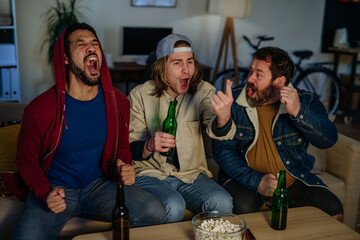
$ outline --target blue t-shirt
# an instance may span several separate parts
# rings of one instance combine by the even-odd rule
[[[78,189],[85,187],[96,179],[104,174],[101,165],[102,152],[107,138],[107,127],[105,103],[103,91],[99,83],[99,90],[97,96],[93,99],[89,101],[82,101],[75,99],[66,92],[65,105],[65,118],[66,122],[63,127],[63,132],[60,144],[52,160],[51,166],[47,176],[50,183],[62,186],[69,188]]]

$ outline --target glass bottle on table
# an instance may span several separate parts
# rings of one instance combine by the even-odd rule
[[[129,240],[130,219],[129,212],[125,204],[124,189],[123,183],[119,182],[117,184],[116,199],[116,203],[114,208],[112,211],[112,230],[113,240]]]
[[[173,101],[171,101],[168,109],[168,113],[167,116],[163,122],[162,131],[163,132],[173,135],[174,137],[176,136],[177,122],[175,117],[175,113],[177,101],[175,100]],[[169,148],[171,149],[167,152],[160,152],[161,155],[166,156],[173,156],[174,154],[174,148]]]
[[[287,221],[288,203],[288,192],[286,188],[286,180],[285,171],[281,170],[279,175],[278,178],[278,184],[276,189],[273,194],[272,201],[272,208],[271,227],[274,229],[278,230],[282,230],[286,228]]]

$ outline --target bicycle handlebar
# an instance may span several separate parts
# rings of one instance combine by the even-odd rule
[[[259,36],[258,38],[262,41],[269,41],[274,40],[274,37],[273,37]]]
[[[250,40],[247,36],[243,35],[244,40],[252,47],[253,47],[253,45]]]
[[[244,40],[255,50],[257,50],[259,47],[261,43],[261,42],[265,41],[269,41],[274,40],[274,37],[268,37],[265,35],[255,37],[259,40],[258,41],[256,45],[252,43],[250,39],[245,35],[243,35]]]

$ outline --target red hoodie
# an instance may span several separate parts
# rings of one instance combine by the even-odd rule
[[[52,160],[61,140],[64,124],[66,124],[64,111],[66,74],[64,52],[64,31],[56,42],[53,62],[55,70],[56,84],[45,92],[33,100],[26,108],[23,115],[20,133],[18,138],[16,164],[22,178],[30,190],[34,192],[36,196],[45,202],[48,194],[52,189],[46,175],[50,168]],[[131,164],[131,158],[129,140],[129,131],[130,105],[128,100],[125,95],[115,88],[112,87],[111,79],[103,52],[100,45],[102,54],[101,83],[104,93],[107,121],[107,139],[103,150],[101,164],[106,176],[115,180],[115,163],[116,159],[121,159],[126,163]]]

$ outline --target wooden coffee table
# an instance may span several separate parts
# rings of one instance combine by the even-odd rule
[[[246,219],[246,221],[249,228],[252,232],[256,240],[268,239],[272,239],[313,240],[325,239],[328,240],[334,239],[338,240],[342,239],[350,240],[355,239],[360,240],[360,234],[334,219],[319,209],[312,207],[302,207],[298,208],[292,208],[288,210],[288,217],[287,228],[282,231],[273,230],[270,226],[271,211],[240,215]],[[185,239],[193,240],[194,237],[191,220],[177,223],[166,224],[144,227],[130,229],[130,239],[133,240],[153,239],[160,240],[187,240]],[[76,236],[73,240],[111,240],[112,238],[111,231],[107,232],[103,232]]]

